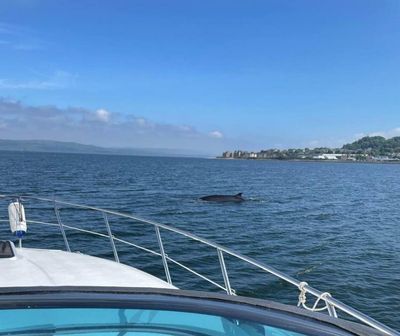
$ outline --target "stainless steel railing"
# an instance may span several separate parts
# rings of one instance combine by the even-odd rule
[[[235,251],[183,230],[167,225],[133,215],[105,209],[40,197],[30,196],[6,195],[0,195],[0,198],[14,200],[18,198],[21,202],[31,200],[53,203],[57,223],[29,220],[27,222],[33,224],[38,224],[59,227],[67,251],[71,251],[65,229],[69,229],[94,235],[109,239],[113,253],[115,261],[119,262],[118,252],[116,248],[115,241],[119,242],[124,244],[161,257],[167,282],[171,284],[173,283],[169,269],[168,262],[172,263],[178,266],[223,290],[229,295],[237,295],[231,286],[229,276],[224,259],[224,254],[235,257],[295,286],[300,290],[299,301],[298,305],[314,311],[320,311],[326,309],[329,315],[333,317],[337,317],[336,309],[347,314],[352,317],[361,322],[388,335],[400,335],[398,332],[334,298],[328,293],[324,293],[272,267],[241,254]],[[179,262],[168,255],[165,251],[161,234],[161,230],[165,230],[196,241],[215,249],[217,253],[224,282],[223,286],[204,275]],[[149,249],[137,244],[115,237],[112,233],[108,219],[108,215],[134,220],[154,227],[159,248],[159,252]],[[60,214],[59,207],[64,206],[98,212],[103,215],[105,225],[107,230],[107,234],[103,234],[98,232],[63,224]],[[316,298],[316,302],[313,307],[309,308],[305,306],[305,302],[301,302],[301,297],[305,298],[305,294],[310,294]],[[317,308],[318,302],[323,302],[326,306]]]

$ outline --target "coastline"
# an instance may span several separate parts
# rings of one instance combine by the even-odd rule
[[[296,159],[257,159],[259,158],[255,159],[249,158],[251,159],[243,158],[231,158],[217,157],[212,158],[214,159],[231,161],[229,160],[242,161],[265,161],[282,162],[286,162],[319,163],[333,163],[342,164],[346,163],[351,164],[400,164],[400,160],[394,161],[396,160],[390,161],[364,161],[342,160],[330,160]]]

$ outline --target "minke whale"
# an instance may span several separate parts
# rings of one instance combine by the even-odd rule
[[[212,202],[241,202],[245,200],[242,196],[242,193],[239,193],[235,195],[212,195],[201,197],[200,200]]]

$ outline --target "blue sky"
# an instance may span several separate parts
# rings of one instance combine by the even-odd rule
[[[0,7],[0,138],[34,138],[64,140],[111,146],[183,148],[213,152],[236,148],[255,150],[272,147],[338,146],[365,134],[400,135],[400,2],[378,0],[292,1],[190,1],[150,1],[64,1],[2,0]]]

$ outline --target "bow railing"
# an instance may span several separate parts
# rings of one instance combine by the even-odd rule
[[[106,209],[47,198],[31,196],[5,195],[0,195],[1,199],[17,200],[21,202],[34,200],[49,203],[54,208],[56,223],[47,221],[27,220],[27,224],[37,224],[47,226],[51,226],[59,228],[63,238],[66,251],[71,251],[66,229],[93,235],[101,237],[109,240],[113,254],[115,262],[120,262],[117,248],[115,242],[124,244],[157,256],[161,258],[166,279],[169,284],[173,284],[173,280],[169,269],[169,264],[173,264],[204,280],[230,295],[236,295],[236,291],[232,288],[229,273],[226,266],[225,259],[226,255],[239,259],[249,264],[294,286],[299,290],[298,305],[299,306],[311,311],[322,311],[326,310],[331,317],[338,318],[337,311],[345,313],[352,317],[352,318],[388,335],[399,335],[398,332],[355,309],[334,298],[330,293],[320,291],[311,286],[307,282],[302,282],[289,275],[282,272],[273,267],[261,262],[255,260],[231,249],[186,231],[134,215]],[[224,284],[220,284],[209,277],[194,270],[190,267],[178,261],[166,253],[162,236],[162,231],[168,231],[210,247],[216,250],[218,256],[219,264]],[[157,240],[159,252],[124,239],[119,238],[113,235],[108,218],[110,215],[132,220],[154,227]],[[102,215],[107,234],[91,230],[84,229],[69,225],[64,224],[60,212],[62,206],[73,208],[97,212]],[[315,300],[311,307],[306,305],[306,297],[309,293]]]

